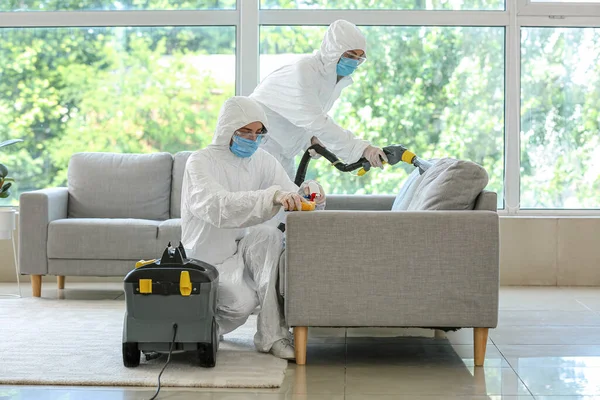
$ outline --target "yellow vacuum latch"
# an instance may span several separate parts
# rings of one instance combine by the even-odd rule
[[[156,259],[151,259],[153,260],[141,260],[136,263],[135,267],[136,269],[141,267],[155,263]]]
[[[151,294],[152,292],[152,279],[139,279],[139,292],[143,294]]]
[[[192,284],[190,278],[189,272],[187,271],[181,271],[180,278],[180,292],[182,296],[188,296],[191,294],[192,290]]]

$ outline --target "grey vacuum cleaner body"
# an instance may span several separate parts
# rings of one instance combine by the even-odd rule
[[[168,353],[172,345],[173,352],[190,351],[195,353],[198,364],[204,367],[214,367],[216,363],[216,355],[219,341],[216,320],[215,322],[218,279],[218,272],[214,266],[195,259],[188,259],[181,244],[176,248],[169,245],[159,260],[140,261],[136,264],[136,268],[128,273],[124,280],[126,307],[123,331],[123,362],[126,367],[135,367],[139,365],[141,352],[151,352]]]

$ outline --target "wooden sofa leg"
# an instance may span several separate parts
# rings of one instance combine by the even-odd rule
[[[58,289],[61,290],[65,288],[65,276],[57,276]]]
[[[294,339],[296,362],[297,365],[306,365],[307,338],[308,332],[308,327],[294,327]]]
[[[32,292],[33,297],[41,297],[42,276],[40,275],[32,275],[30,276],[31,280]]]
[[[489,328],[474,328],[474,352],[475,366],[483,366],[485,359]]]

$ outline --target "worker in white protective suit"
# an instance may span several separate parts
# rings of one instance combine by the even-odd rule
[[[285,320],[276,287],[279,260],[283,250],[283,233],[275,227],[264,225],[281,210],[299,210],[307,192],[308,181],[299,188],[291,181],[275,158],[260,148],[259,144],[267,138],[267,119],[260,105],[247,97],[233,97],[225,102],[221,110],[212,144],[192,154],[187,162],[183,181],[181,210],[182,226],[182,242],[189,257],[199,259],[216,266],[219,272],[217,319],[220,334],[226,334],[243,325],[251,313],[260,305],[257,330],[253,341],[260,352],[270,352],[279,358],[294,359],[294,354],[290,332]],[[319,209],[325,206],[325,194],[320,186],[321,196],[316,199]]]
[[[355,25],[345,20],[338,20],[329,26],[322,43],[321,49],[310,56],[304,57],[295,63],[281,67],[266,77],[250,96],[262,105],[270,124],[270,140],[261,146],[278,159],[292,179],[295,175],[295,157],[313,144],[322,144],[347,163],[353,163],[364,157],[375,167],[382,167],[382,160],[387,162],[387,157],[381,148],[373,147],[369,142],[355,137],[351,131],[341,128],[328,114],[334,103],[339,97],[343,89],[350,85],[353,81],[350,76],[366,59],[366,39]],[[313,159],[320,156],[312,152]]]

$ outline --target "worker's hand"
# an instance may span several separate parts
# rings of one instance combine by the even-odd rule
[[[368,160],[372,167],[378,167],[383,168],[383,161],[387,162],[388,160],[386,155],[382,149],[371,145],[370,145],[363,151],[363,156]]]
[[[302,203],[307,201],[299,194],[292,192],[280,191],[276,191],[273,201],[274,205],[279,205],[283,206],[286,211],[302,210]]]
[[[309,153],[312,159],[317,159],[323,156],[311,149],[310,151],[309,149]],[[325,147],[322,142],[320,142],[314,135],[311,139],[311,146],[317,144],[321,145],[321,146]]]
[[[313,199],[317,205],[325,204],[326,200],[325,192],[322,186],[317,182],[313,180],[309,180],[302,183],[300,187],[300,193],[304,196],[309,196],[313,193],[316,193],[318,195]]]

